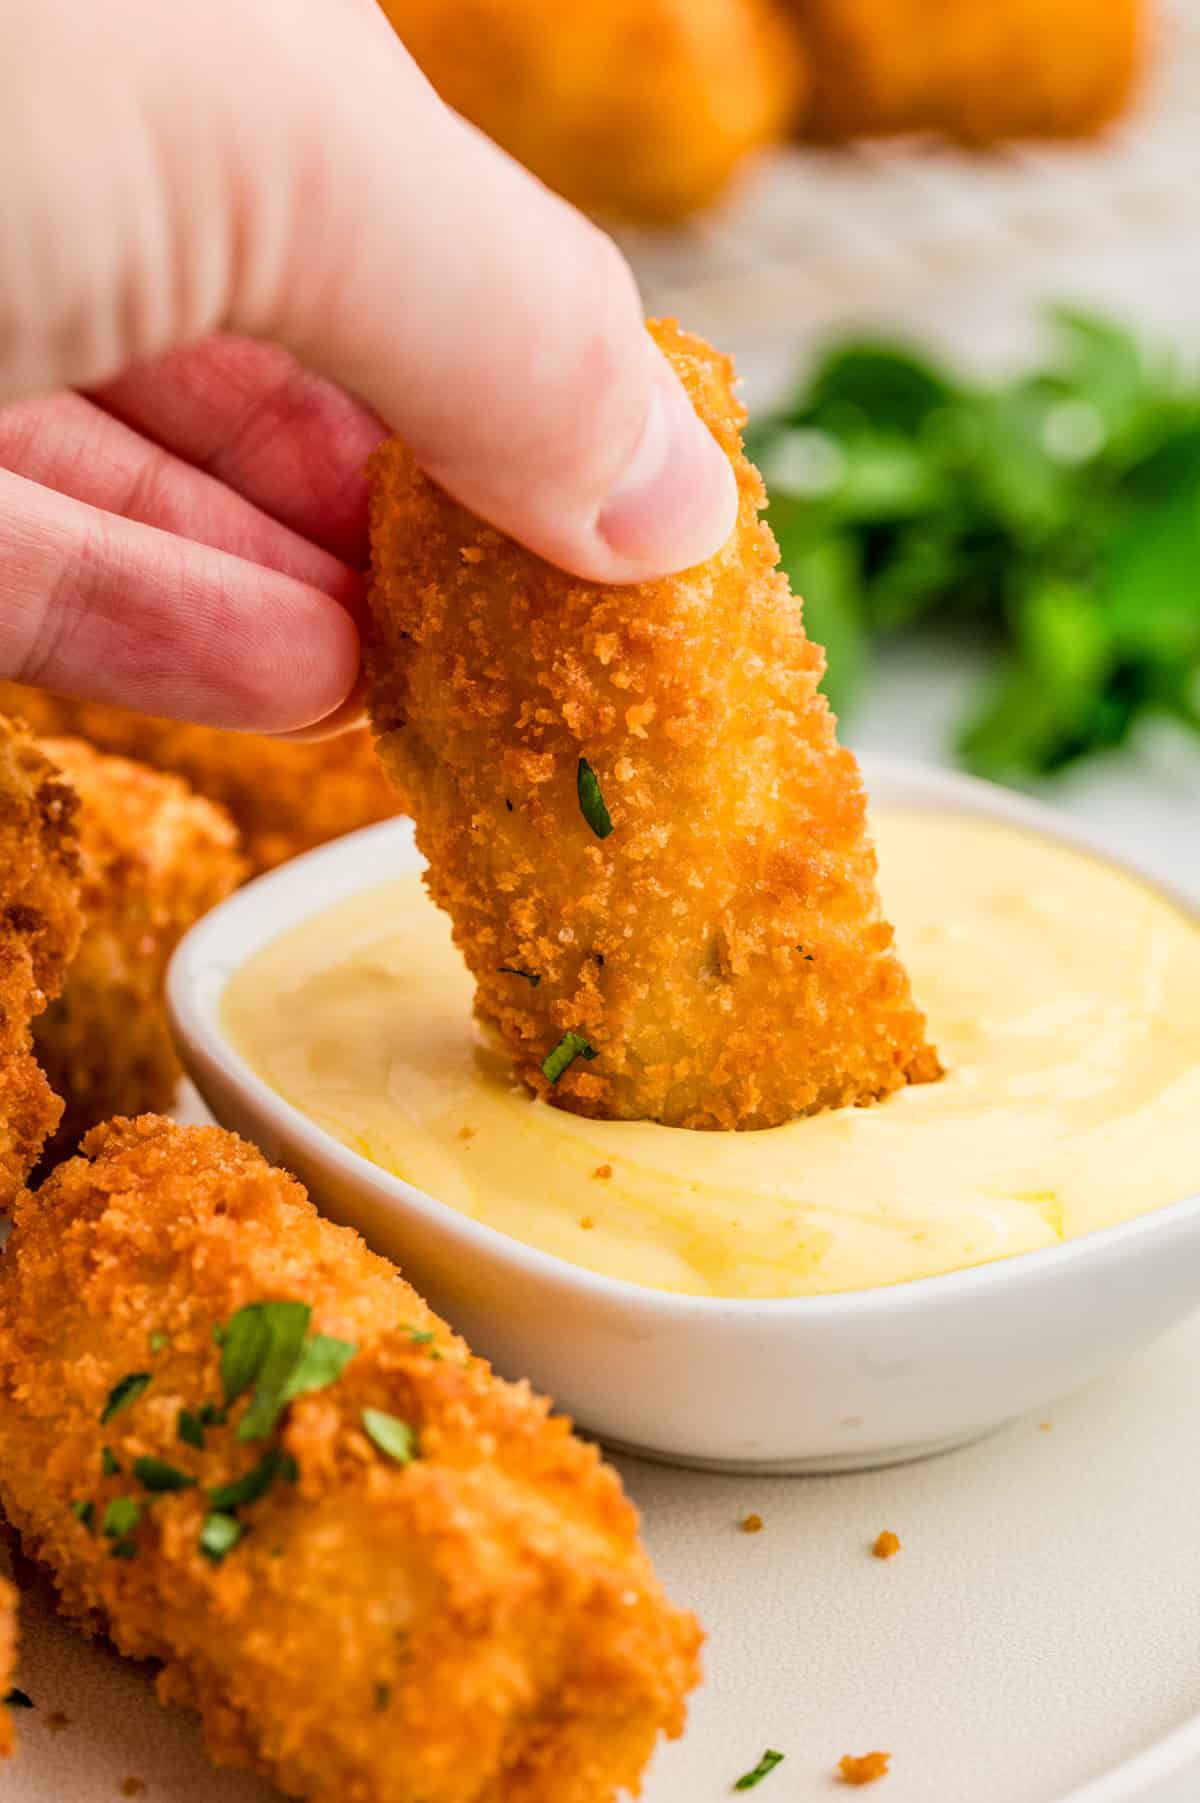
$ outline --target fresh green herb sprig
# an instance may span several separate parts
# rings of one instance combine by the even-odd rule
[[[585,1036],[575,1032],[566,1032],[543,1060],[541,1066],[543,1074],[551,1084],[555,1084],[568,1068],[580,1057],[586,1060],[595,1060],[597,1053]]]
[[[750,432],[748,449],[763,469],[771,495],[769,518],[811,634],[829,653],[825,689],[838,712],[848,711],[866,681],[875,641],[917,626],[948,635],[968,633],[991,649],[996,670],[959,732],[957,754],[974,771],[1014,782],[1036,777],[1123,741],[1150,714],[1170,717],[1200,734],[1200,379],[1114,322],[1060,307],[1050,314],[1051,349],[1040,365],[1003,381],[975,382],[902,344],[885,341],[844,343],[825,354],[785,408]]]

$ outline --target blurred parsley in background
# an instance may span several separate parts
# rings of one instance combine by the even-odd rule
[[[847,713],[867,676],[871,640],[921,621],[969,628],[996,649],[997,675],[960,735],[959,756],[977,773],[1019,782],[1121,741],[1141,715],[1160,709],[1200,730],[1200,389],[1168,356],[1150,354],[1124,329],[1098,318],[1061,308],[1050,316],[1053,347],[1044,367],[1000,385],[973,385],[899,344],[861,341],[830,350],[783,413],[752,426],[747,444],[772,493],[769,518],[812,636],[829,651],[826,690],[836,711]]]

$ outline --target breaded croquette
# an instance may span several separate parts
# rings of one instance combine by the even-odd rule
[[[10,1755],[14,1747],[14,1737],[11,1716],[3,1704],[11,1689],[15,1668],[17,1640],[17,1600],[15,1591],[7,1581],[0,1577],[0,1759]]]
[[[78,858],[75,818],[78,804],[74,793],[24,729],[0,716],[0,1215],[7,1211],[59,1122],[62,1108],[34,1057],[30,1025],[59,991],[79,941],[80,915],[77,898]]]
[[[119,757],[105,756],[81,740],[50,739],[40,745],[81,797],[78,821],[84,930],[60,996],[34,1024],[34,1044],[40,1063],[65,1106],[62,1121],[46,1152],[51,1160],[65,1156],[89,1128],[113,1113],[133,1114],[170,1107],[181,1075],[161,998],[167,963],[183,932],[234,888],[243,873],[235,828],[224,810],[196,795],[180,779]]]
[[[1128,102],[1143,54],[1143,0],[1013,0],[1001,6],[993,0],[787,0],[807,41],[813,71],[812,96],[802,127],[808,135],[829,140],[912,131],[932,131],[977,145],[1013,138],[1053,138],[1091,135],[1114,119]]]
[[[0,681],[0,708],[26,720],[39,735],[82,737],[102,749],[181,776],[195,791],[227,808],[242,835],[243,850],[252,871],[258,873],[344,833],[382,820],[396,811],[394,796],[385,780],[368,733],[360,730],[314,743],[298,743],[136,714],[98,703],[83,702]]]
[[[802,49],[773,0],[575,0],[566,6],[542,0],[380,0],[384,11],[432,83],[449,103],[567,198],[594,213],[641,221],[680,218],[717,198],[744,156],[787,133],[803,90]]]
[[[880,908],[861,777],[818,689],[824,654],[808,640],[761,513],[766,492],[742,451],[731,364],[669,321],[651,328],[735,469],[741,497],[737,527],[711,562],[678,576],[633,587],[597,587],[553,568],[447,499],[394,439],[373,457],[374,634],[367,653],[370,701],[383,758],[416,822],[431,894],[452,918],[455,940],[476,979],[476,1013],[496,1030],[528,1087],[579,1114],[715,1129],[768,1127],[805,1112],[871,1100],[939,1071]]]
[[[355,1233],[320,1219],[299,1184],[231,1134],[147,1117],[104,1125],[35,1193],[24,1194],[0,1272],[0,1500],[29,1553],[50,1567],[65,1611],[87,1626],[98,1617],[123,1653],[163,1661],[160,1695],[198,1710],[214,1758],[250,1767],[312,1803],[605,1803],[636,1783],[660,1732],[678,1734],[697,1671],[698,1626],[666,1600],[638,1540],[636,1517],[613,1471],[527,1388],[499,1381]]]

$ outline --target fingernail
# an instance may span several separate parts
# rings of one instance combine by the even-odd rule
[[[727,541],[736,521],[738,501],[736,482],[729,460],[697,416],[683,386],[664,359],[658,371],[652,401],[640,442],[622,479],[598,515],[597,530],[609,549],[629,566],[630,581],[676,572],[707,560]]]

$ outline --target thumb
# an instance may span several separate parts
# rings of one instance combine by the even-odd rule
[[[613,242],[440,103],[372,3],[339,13],[340,88],[354,98],[330,116],[316,92],[287,120],[307,175],[302,190],[257,194],[285,276],[257,318],[252,307],[240,326],[281,338],[299,355],[362,396],[407,442],[420,463],[454,497],[555,563],[596,581],[634,582],[686,567],[711,556],[732,530],[737,498],[729,463],[696,417],[682,386],[647,334],[633,276]],[[321,57],[316,85],[325,80],[329,58]]]

